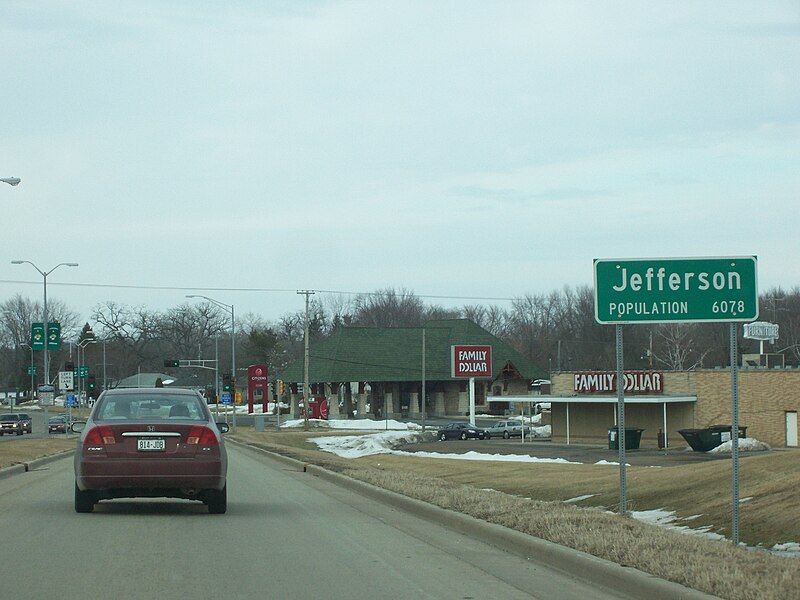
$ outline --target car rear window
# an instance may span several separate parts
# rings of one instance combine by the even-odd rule
[[[93,416],[94,420],[103,421],[124,421],[147,420],[160,421],[185,420],[206,421],[207,417],[199,397],[193,395],[123,394],[105,396],[97,407]]]

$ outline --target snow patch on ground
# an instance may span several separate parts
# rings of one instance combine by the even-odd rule
[[[308,441],[316,444],[321,450],[332,453],[344,458],[356,458],[378,454],[394,454],[399,452],[393,450],[397,445],[419,442],[422,434],[400,431],[386,431],[378,433],[358,436],[338,436],[309,438]]]
[[[582,464],[582,463],[570,461],[562,458],[541,458],[527,455],[505,454],[490,454],[471,451],[462,454],[454,453],[418,452],[392,451],[391,454],[415,457],[462,460],[509,462],[534,463],[570,464]]]
[[[398,431],[421,430],[421,425],[414,423],[407,423],[394,420],[349,419],[331,420],[309,419],[309,423],[311,427],[316,427],[345,430],[370,431]],[[294,419],[282,423],[281,427],[304,427],[304,419]]]
[[[652,509],[654,510],[636,511],[631,511],[631,516],[638,520],[690,535],[693,535],[719,541],[727,539],[723,536],[713,532],[711,526],[705,526],[698,528],[691,528],[685,525],[675,524],[685,520],[678,517],[675,512],[664,509]]]
[[[529,434],[526,434],[526,437],[529,436],[533,438],[547,438],[551,437],[551,425],[545,425],[543,426],[535,427],[531,427]]]
[[[777,544],[770,548],[769,551],[780,556],[800,558],[800,543],[796,542],[787,542],[785,543]]]
[[[601,459],[601,460],[594,463],[596,465],[602,465],[619,466],[619,462],[608,461],[604,459]],[[626,463],[626,466],[631,466],[630,464]]]
[[[598,494],[585,494],[587,495],[583,495],[568,499],[563,501],[563,503],[576,503],[589,498],[596,496]]]
[[[738,441],[739,452],[761,451],[768,451],[772,449],[769,445],[754,438],[743,438]],[[709,453],[718,454],[728,454],[732,453],[732,440],[729,440],[707,452]]]

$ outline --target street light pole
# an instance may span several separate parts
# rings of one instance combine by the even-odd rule
[[[29,264],[41,274],[43,278],[43,321],[45,332],[45,336],[43,352],[43,381],[45,385],[50,385],[49,370],[48,331],[47,292],[47,276],[62,266],[74,267],[78,267],[78,263],[60,263],[47,271],[41,270],[37,265],[30,261],[26,260],[14,260],[10,263],[16,265],[25,263]],[[45,405],[44,410],[45,424],[47,424],[47,406]],[[11,185],[15,185],[20,182],[17,179],[17,183],[11,183]]]
[[[236,362],[235,323],[235,312],[234,305],[230,305],[203,295],[186,295],[186,298],[201,298],[206,300],[219,307],[225,308],[230,312],[231,320],[231,363],[233,383],[233,396],[232,400],[233,410],[232,424],[234,432],[236,429],[236,405],[235,401],[236,387]]]

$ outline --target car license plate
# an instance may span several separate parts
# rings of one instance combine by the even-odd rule
[[[137,449],[140,451],[165,451],[165,440],[158,438],[155,439],[151,438],[140,439],[137,440]]]

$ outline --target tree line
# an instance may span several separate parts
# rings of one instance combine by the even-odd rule
[[[468,318],[511,345],[540,367],[542,374],[560,370],[605,370],[615,368],[614,328],[595,323],[593,292],[590,286],[567,287],[544,294],[528,294],[502,306],[495,304],[470,304],[452,309],[428,302],[406,289],[386,288],[368,294],[316,296],[311,304],[309,321],[312,340],[324,339],[341,327],[399,327],[420,326],[429,319]],[[83,339],[91,328],[97,341],[86,348],[86,362],[101,382],[101,352],[105,352],[105,366],[109,382],[141,372],[164,371],[163,359],[210,359],[218,352],[221,366],[230,365],[231,344],[229,316],[210,303],[185,303],[163,311],[108,301],[96,305],[86,320],[58,299],[48,304],[51,319],[61,321],[64,345],[52,355],[51,377],[65,362],[78,360],[75,348],[69,344]],[[723,324],[700,323],[625,326],[625,368],[677,370],[728,366],[728,328]],[[238,366],[264,362],[277,372],[302,355],[305,312],[300,310],[272,319],[249,313],[238,318],[236,334]],[[0,386],[28,390],[31,381],[26,368],[31,364],[30,323],[41,318],[40,302],[18,295],[0,303]],[[787,366],[800,366],[800,286],[789,289],[775,288],[760,294],[761,319],[780,324],[780,339],[765,351],[783,353]],[[212,384],[212,372],[180,369],[181,383]],[[741,353],[758,353],[758,341],[739,339]],[[41,375],[41,352],[32,357]]]

